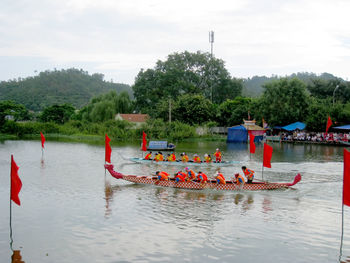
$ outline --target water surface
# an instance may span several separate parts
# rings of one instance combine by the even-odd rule
[[[46,148],[42,156],[40,141],[6,141],[0,144],[0,210],[0,262],[11,262],[9,219],[9,193],[10,155],[14,154],[15,160],[20,168],[19,173],[23,186],[20,196],[22,206],[12,205],[13,250],[18,250],[24,262],[311,262],[338,262],[340,257],[342,176],[343,172],[342,155],[343,148],[319,145],[271,144],[274,150],[271,169],[265,168],[263,173],[264,179],[271,181],[292,181],[296,173],[302,173],[303,180],[292,189],[279,191],[235,192],[206,191],[202,192],[150,186],[141,186],[114,179],[103,170],[104,158],[104,146],[46,141]],[[262,145],[257,145],[257,153],[250,156],[246,144],[231,144],[211,142],[177,144],[177,154],[184,151],[190,154],[214,153],[216,147],[221,149],[225,160],[235,160],[241,162],[231,167],[220,168],[228,179],[244,165],[256,171],[256,177],[262,179]],[[126,174],[149,175],[160,169],[173,173],[181,168],[155,165],[132,164],[122,158],[142,156],[138,145],[116,144],[112,146],[112,161],[118,170]],[[341,260],[346,260],[350,252],[350,209],[345,207],[345,235]],[[216,173],[215,168],[201,169],[209,175]]]

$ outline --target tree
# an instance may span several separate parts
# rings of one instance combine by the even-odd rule
[[[5,117],[8,115],[13,117],[15,121],[22,120],[29,120],[31,117],[28,111],[23,104],[18,104],[13,101],[5,100],[7,101],[0,101],[0,126],[1,126],[6,122]]]
[[[233,100],[227,100],[221,104],[219,105],[218,112],[219,118],[218,116],[218,121],[220,125],[228,127],[229,126],[238,125],[242,123],[243,119],[247,119],[247,115],[250,110],[251,103],[251,99],[250,98],[242,97],[237,97]]]
[[[41,121],[46,122],[54,122],[58,124],[62,124],[68,121],[73,114],[75,110],[75,109],[72,105],[68,104],[64,104],[60,105],[55,104],[55,105],[47,107],[44,110],[39,117]]]
[[[306,87],[304,83],[296,78],[292,79],[282,78],[282,79],[271,82],[264,85],[264,92],[259,102],[259,111],[267,122],[272,125],[278,125],[287,124],[298,121],[302,121],[306,119],[308,111],[309,97],[306,91]]]
[[[215,114],[213,104],[209,100],[205,98],[201,95],[197,95],[185,94],[178,98],[174,104],[172,112],[173,119],[182,122],[189,124],[202,124],[211,120]]]
[[[156,111],[156,105],[159,101],[166,100],[170,97],[175,98],[184,94],[198,94],[204,96],[204,98],[211,100],[215,103],[220,103],[228,98],[232,99],[241,93],[242,83],[240,80],[232,79],[224,66],[224,62],[220,59],[212,58],[209,53],[191,53],[186,51],[182,53],[176,53],[169,55],[166,61],[158,61],[154,69],[141,70],[137,76],[133,87],[135,99],[135,103],[137,110],[145,112],[154,115]]]

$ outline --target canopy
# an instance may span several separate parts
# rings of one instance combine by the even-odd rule
[[[305,129],[306,126],[307,125],[301,122],[296,122],[282,127],[281,128],[288,131],[292,131],[297,130],[295,129],[301,130]]]
[[[344,126],[331,127],[334,129],[339,129],[350,130],[350,125],[342,125]]]
[[[246,128],[242,125],[237,125],[239,126],[236,126],[228,128],[228,131],[227,142],[246,142],[247,140],[247,136],[248,132]]]

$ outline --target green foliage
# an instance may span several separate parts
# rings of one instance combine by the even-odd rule
[[[106,93],[111,90],[120,92],[125,91],[132,95],[132,91],[129,85],[123,84],[119,84],[103,81],[103,74],[96,74],[90,75],[85,71],[72,68],[73,69],[62,70],[58,70],[41,72],[38,76],[15,80],[0,82],[0,100],[12,100],[18,103],[25,105],[26,108],[35,111],[39,111],[54,104],[62,104],[66,103],[71,104],[76,108],[80,108],[88,103],[91,98],[96,95]]]
[[[228,127],[231,126],[238,125],[243,123],[243,119],[248,119],[248,111],[250,111],[251,105],[251,98],[237,97],[233,100],[227,100],[221,104],[220,105],[218,110],[219,112],[219,116],[218,121],[221,127],[222,126]]]
[[[196,94],[201,95],[215,103],[220,103],[228,98],[233,98],[241,93],[242,86],[242,82],[236,79],[232,79],[225,68],[222,60],[215,58],[211,58],[210,53],[191,53],[186,51],[182,53],[176,53],[169,55],[167,61],[158,61],[154,69],[141,70],[137,76],[133,87],[134,92],[136,109],[143,112],[148,113],[152,116],[156,116],[157,109],[156,106],[158,102],[172,98],[176,98],[184,94]]]
[[[5,117],[8,116],[12,116],[15,121],[24,120],[29,120],[31,117],[28,110],[23,106],[25,105],[18,104],[13,101],[0,101],[0,128],[5,122]]]
[[[309,97],[306,91],[306,85],[301,81],[295,78],[291,79],[284,78],[279,80],[274,81],[265,85],[265,90],[260,100],[259,111],[268,123],[273,126],[276,125],[287,124],[298,121],[301,121],[305,119],[308,111]]]
[[[103,122],[109,120],[114,119],[115,114],[120,113],[130,113],[133,108],[133,104],[129,97],[129,95],[125,92],[120,93],[119,95],[114,91],[110,91],[109,93],[97,96],[93,98],[90,103],[79,111],[76,115],[71,118],[73,119],[86,121],[97,122]]]
[[[59,105],[55,104],[55,105],[45,108],[44,110],[39,117],[42,122],[54,122],[60,124],[62,124],[68,121],[73,114],[75,110],[75,108],[71,105],[67,104]]]

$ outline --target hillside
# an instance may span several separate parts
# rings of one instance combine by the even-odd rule
[[[35,111],[40,111],[44,108],[51,105],[56,104],[71,103],[75,108],[80,108],[88,103],[92,97],[109,91],[114,89],[118,94],[122,91],[127,91],[131,97],[133,93],[130,85],[107,82],[103,80],[103,75],[97,73],[90,75],[85,71],[72,68],[72,69],[40,72],[38,76],[15,80],[0,82],[0,100],[12,100],[18,103],[25,105],[26,108]]]
[[[242,94],[245,96],[253,97],[257,97],[261,95],[264,91],[263,86],[264,84],[280,78],[282,77],[274,75],[270,77],[262,76],[255,76],[251,78],[245,79],[243,81],[243,87]],[[313,73],[309,73],[305,72],[306,73],[299,73],[293,74],[289,76],[285,76],[283,77],[292,78],[297,78],[303,81],[306,85],[310,84],[312,79],[317,79],[330,80],[339,79],[338,77],[332,76],[334,75],[328,73],[324,73],[320,75],[319,76]]]

